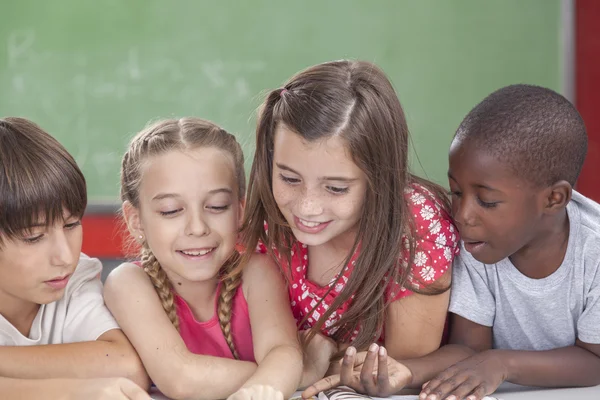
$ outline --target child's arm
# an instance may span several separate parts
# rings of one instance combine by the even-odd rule
[[[63,344],[32,346],[0,346],[0,376],[14,378],[26,378],[33,379],[69,377],[78,378],[127,377],[146,389],[149,385],[149,380],[137,355],[121,330],[113,329],[103,334],[95,341]]]
[[[503,381],[529,386],[552,387],[592,386],[600,384],[600,345],[584,343],[578,340],[575,346],[567,347],[544,351],[528,351],[490,350],[479,353],[449,368],[427,384],[422,393],[426,395],[433,395],[437,397],[426,397],[431,400],[445,398],[451,394],[459,398],[468,396],[469,400],[481,399],[486,395],[493,393]]]
[[[151,379],[166,396],[176,399],[187,398],[225,398],[240,388],[252,375],[256,370],[256,363],[202,355],[197,355],[190,352],[164,311],[158,296],[147,274],[139,267],[133,264],[124,264],[110,273],[105,285],[105,301],[138,353]]]
[[[451,329],[450,344],[422,357],[397,361],[388,355],[387,349],[373,344],[368,352],[360,352],[354,356],[353,349],[347,352],[343,360],[340,373],[323,379],[310,387],[303,393],[303,397],[308,398],[322,391],[339,385],[343,385],[351,387],[359,392],[378,397],[385,397],[399,393],[406,388],[418,389],[425,383],[447,368],[479,351],[491,349],[492,335],[491,328],[476,324],[457,315],[450,313],[451,323]]]
[[[447,315],[450,296],[450,289],[438,295],[427,295],[414,293],[390,304],[386,311],[385,328],[385,347],[390,357],[397,359],[406,359],[420,357],[430,353],[438,349],[441,342]],[[444,288],[450,285],[451,277],[449,269],[433,286]]]
[[[255,357],[258,364],[257,370],[244,384],[242,389],[252,387],[253,385],[270,386],[283,394],[284,398],[289,398],[297,389],[302,373],[303,366],[302,359],[303,355],[298,341],[296,325],[291,310],[286,284],[278,268],[268,256],[258,254],[253,256],[249,264],[245,266],[243,278],[244,291],[246,295],[251,322]]]
[[[29,400],[35,400],[40,398],[41,393],[43,393],[43,398],[51,400],[73,400],[86,399],[93,400],[97,399],[104,400],[150,400],[149,394],[129,380],[124,378],[102,379],[17,379],[0,377],[0,394],[2,398]]]
[[[62,301],[48,318],[53,318],[63,344],[28,346],[0,346],[0,376],[16,378],[54,378],[63,377],[84,378],[125,377],[131,379],[144,388],[149,387],[149,379],[137,354],[121,330],[105,305],[100,277],[102,266],[98,260],[90,258],[82,254],[78,265],[72,276]]]

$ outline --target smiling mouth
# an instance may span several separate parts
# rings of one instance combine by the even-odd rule
[[[215,247],[211,248],[209,248],[194,250],[179,250],[177,251],[187,256],[193,257],[197,257],[206,255],[214,251]]]
[[[304,226],[311,227],[311,228],[316,227],[324,223],[325,222],[321,222],[309,221],[299,218],[298,219]]]

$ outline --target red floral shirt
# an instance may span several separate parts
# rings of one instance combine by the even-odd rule
[[[405,191],[405,197],[412,210],[415,223],[415,251],[411,274],[408,279],[411,285],[418,288],[431,284],[441,277],[448,269],[459,250],[459,236],[450,216],[446,213],[430,191],[416,183]],[[321,286],[307,279],[308,265],[308,247],[297,241],[291,249],[291,280],[289,291],[292,310],[298,324],[307,316],[309,316],[299,329],[309,329],[328,309],[345,286],[353,270],[355,262],[360,252],[360,248],[355,252],[337,283],[335,278],[326,286]],[[332,327],[349,308],[353,300],[353,296],[332,313],[323,326],[322,333],[328,336],[335,334],[336,327]],[[387,301],[392,302],[407,296],[413,292],[395,282],[389,282],[386,292]],[[409,254],[408,241],[404,238],[405,247],[401,266],[406,267]],[[278,256],[281,267],[288,272],[287,260]],[[259,251],[266,252],[265,246],[259,245]],[[332,290],[327,293],[331,286],[334,286]],[[353,337],[359,332],[355,331]]]

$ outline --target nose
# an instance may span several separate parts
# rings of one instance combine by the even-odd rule
[[[52,247],[52,251],[51,262],[53,266],[71,266],[75,264],[77,259],[79,255],[79,249],[75,248],[74,247],[64,231],[60,230],[55,236],[54,234],[55,239]]]
[[[185,236],[204,236],[209,234],[210,230],[209,226],[205,220],[202,212],[190,212],[187,221],[185,229]]]
[[[323,205],[322,200],[319,194],[312,190],[308,189],[301,194],[299,201],[299,212],[302,217],[311,217],[321,215],[323,212]]]
[[[453,217],[458,227],[464,226],[468,227],[476,225],[477,219],[477,215],[474,209],[473,201],[469,201],[468,198],[463,197],[461,198],[453,198],[452,205]]]

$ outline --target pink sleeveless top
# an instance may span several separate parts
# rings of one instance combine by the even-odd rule
[[[174,292],[176,309],[179,318],[180,334],[189,351],[195,354],[206,355],[234,359],[233,355],[228,345],[219,323],[217,308],[221,284],[218,283],[213,316],[209,321],[200,322],[196,320],[187,302]],[[235,347],[241,360],[255,362],[251,329],[248,307],[243,291],[242,284],[237,289],[232,301],[231,320],[231,331]],[[140,261],[134,263],[141,267]]]
[[[182,297],[175,294],[175,301],[180,324],[180,334],[188,349],[191,353],[234,359],[233,355],[227,343],[219,323],[217,310],[218,300],[221,284],[218,285],[213,317],[209,321],[200,322],[196,320],[189,306]],[[231,314],[231,330],[235,347],[241,360],[255,362],[253,347],[251,328],[247,303],[243,293],[242,285],[240,284],[233,299]]]

